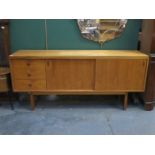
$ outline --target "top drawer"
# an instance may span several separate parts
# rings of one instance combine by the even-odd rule
[[[12,72],[14,76],[15,79],[45,79],[45,60],[11,60]]]

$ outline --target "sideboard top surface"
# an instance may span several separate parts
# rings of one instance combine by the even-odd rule
[[[10,55],[10,59],[24,58],[27,59],[64,59],[97,59],[112,58],[122,58],[141,59],[145,58],[144,59],[148,58],[148,55],[145,54],[139,51],[135,50],[18,50],[18,51]]]

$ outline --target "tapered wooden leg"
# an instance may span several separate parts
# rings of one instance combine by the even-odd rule
[[[128,93],[125,93],[124,98],[124,107],[123,105],[124,110],[126,110],[128,105]]]
[[[30,94],[30,99],[31,109],[34,110],[35,108],[35,99],[33,94]]]

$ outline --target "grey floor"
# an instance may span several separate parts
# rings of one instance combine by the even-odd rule
[[[9,104],[4,102],[0,107],[0,135],[24,135],[31,134],[48,135],[46,134],[55,135],[122,135],[126,134],[129,135],[134,134],[138,135],[147,134],[155,134],[155,110],[149,112],[143,110],[143,106],[141,104],[137,104],[130,102],[127,110],[125,111],[122,110],[122,105],[119,97],[115,96],[53,96],[46,97],[39,97],[37,103],[36,109],[32,112],[29,108],[29,101],[24,101],[21,103],[15,103],[15,110],[11,110]]]

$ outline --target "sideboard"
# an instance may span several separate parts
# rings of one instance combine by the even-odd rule
[[[124,102],[123,106],[126,110],[128,103],[128,92],[144,92],[149,58],[147,55],[142,53],[138,51],[130,50],[20,50],[10,55],[10,66],[13,88],[14,92],[26,92],[30,94],[30,100],[32,111],[35,107],[34,95],[53,94],[91,94],[95,95],[100,94],[113,94],[124,95]]]

